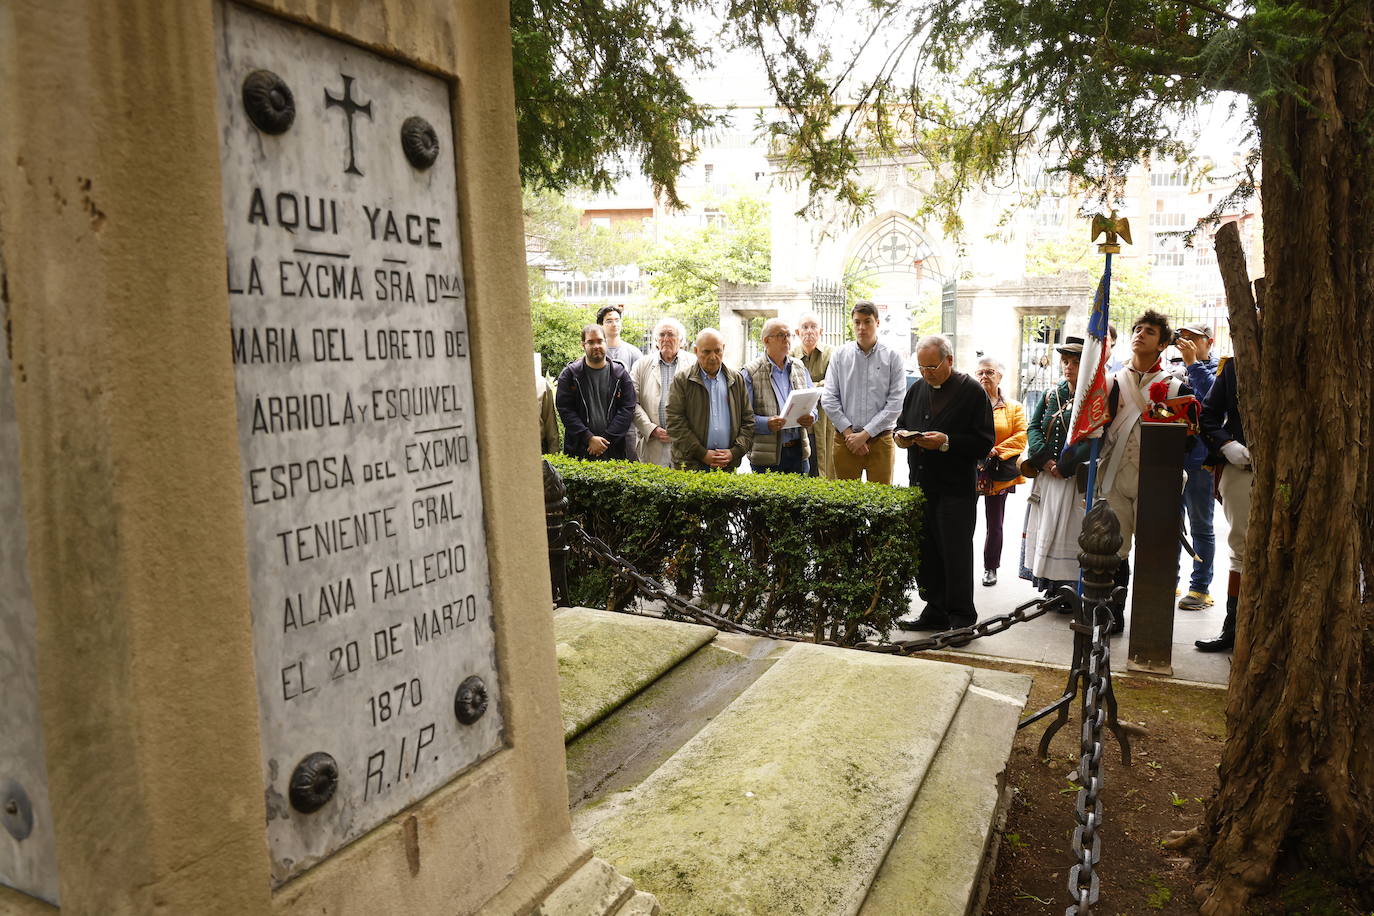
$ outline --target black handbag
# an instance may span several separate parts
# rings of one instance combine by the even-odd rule
[[[979,471],[987,475],[990,480],[999,483],[1011,482],[1022,476],[1016,459],[1004,459],[997,457],[989,457],[979,462]]]

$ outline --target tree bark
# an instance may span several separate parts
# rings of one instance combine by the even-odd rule
[[[1353,4],[1364,35],[1346,35],[1339,49],[1329,45],[1298,66],[1298,79],[1307,91],[1306,105],[1290,94],[1259,105],[1264,171],[1263,187],[1265,277],[1262,344],[1253,332],[1236,338],[1244,422],[1256,469],[1218,790],[1200,832],[1206,852],[1204,916],[1242,913],[1250,896],[1268,883],[1291,831],[1315,818],[1334,874],[1366,883],[1374,876],[1374,625],[1374,497],[1374,256],[1369,219],[1374,212],[1374,156],[1371,152],[1374,61],[1369,34],[1374,2]],[[1334,6],[1314,2],[1313,9],[1329,15]]]

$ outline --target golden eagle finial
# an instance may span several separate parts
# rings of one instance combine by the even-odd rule
[[[1091,225],[1091,240],[1095,241],[1099,236],[1105,233],[1105,240],[1098,245],[1100,253],[1119,253],[1121,249],[1118,239],[1132,245],[1128,218],[1118,217],[1116,211],[1112,209],[1110,217],[1098,214],[1093,217]]]

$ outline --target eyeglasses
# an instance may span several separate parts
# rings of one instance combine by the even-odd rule
[[[938,364],[928,366],[924,365],[918,364],[918,370],[925,372],[937,371],[945,365],[943,362]]]

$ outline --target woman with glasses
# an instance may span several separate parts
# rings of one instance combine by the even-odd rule
[[[992,404],[996,442],[985,460],[980,461],[976,492],[984,499],[986,530],[983,557],[984,572],[982,582],[984,586],[995,586],[1003,548],[1003,524],[1007,497],[1023,479],[1017,470],[1017,464],[1027,444],[1027,418],[1022,404],[1003,397],[1000,386],[1004,373],[1004,365],[994,358],[985,356],[979,360],[974,374]]]

